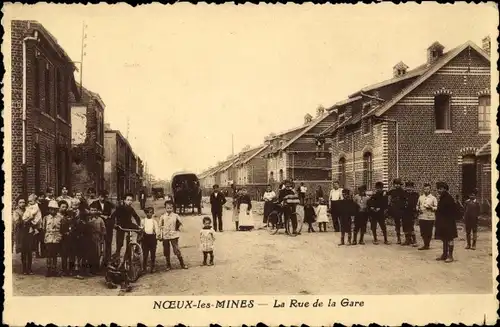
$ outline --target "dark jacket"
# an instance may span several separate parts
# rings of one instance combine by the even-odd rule
[[[393,188],[395,189],[391,189],[388,193],[389,199],[389,214],[393,217],[401,216],[404,212],[407,205],[407,197],[408,193],[402,188]]]
[[[214,192],[210,196],[211,211],[214,212],[221,212],[224,204],[226,203],[226,199],[222,191],[218,191],[217,195],[216,197]]]
[[[141,222],[140,218],[135,211],[131,206],[123,205],[121,205],[113,212],[112,217],[116,219],[116,224],[124,228],[130,228],[128,229],[137,228],[137,227],[133,225],[134,220],[139,227]]]
[[[477,200],[473,201],[469,199],[465,202],[464,217],[466,222],[471,222],[477,220],[480,214],[480,205],[478,201]]]
[[[246,194],[238,197],[238,199],[237,206],[239,210],[241,204],[244,203],[248,205],[247,211],[252,209],[252,205],[250,196],[247,194]]]
[[[414,215],[418,213],[417,208],[418,202],[420,195],[418,192],[412,191],[411,192],[407,192],[407,196],[406,211],[409,215]]]
[[[456,220],[458,217],[458,212],[456,203],[452,196],[447,192],[443,192],[438,200],[438,204],[436,212],[435,229],[435,238],[442,240],[452,240],[458,236],[457,231]]]
[[[90,208],[95,208],[99,211],[101,215],[108,216],[108,217],[111,216],[112,212],[114,207],[112,203],[108,201],[104,201],[104,206],[101,206],[101,204],[98,199],[90,205]]]
[[[339,212],[339,216],[344,217],[351,217],[356,215],[358,211],[358,207],[356,203],[351,199],[342,199],[344,200],[339,200],[338,210]]]
[[[313,206],[311,205],[305,205],[304,208],[304,222],[309,223],[313,223],[316,219],[316,214]]]
[[[383,193],[385,192],[376,192],[368,199],[367,203],[367,207],[368,207],[370,212],[374,214],[383,214],[385,210],[386,210],[388,205],[388,201],[387,196]],[[379,209],[376,213],[374,209]]]

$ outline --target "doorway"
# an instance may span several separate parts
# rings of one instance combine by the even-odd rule
[[[468,155],[463,157],[462,166],[462,200],[466,200],[469,194],[474,191],[477,187],[477,168],[476,157],[473,155]]]

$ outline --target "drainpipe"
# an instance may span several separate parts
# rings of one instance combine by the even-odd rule
[[[355,156],[354,139],[355,135],[354,134],[355,132],[353,131],[351,135],[352,143],[351,141],[352,151],[352,160],[353,164],[352,168],[353,174],[353,192],[356,186],[356,178],[355,161]]]
[[[26,42],[29,41],[35,41],[39,42],[38,36],[38,32],[34,30],[34,36],[29,36],[24,38],[22,43],[23,59],[23,83],[23,90],[22,113],[22,163],[23,185],[23,194],[26,199],[27,197],[27,172],[26,159],[27,155],[26,136],[27,105],[27,56],[26,51],[27,53]],[[30,27],[28,22],[28,24],[28,30]]]
[[[391,122],[395,123],[396,141],[396,178],[399,178],[399,124],[397,120],[375,117],[376,120],[387,122]]]

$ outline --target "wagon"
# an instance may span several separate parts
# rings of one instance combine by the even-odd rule
[[[174,212],[181,214],[185,213],[186,208],[192,207],[192,212],[193,214],[196,207],[198,210],[198,214],[201,214],[201,203],[202,197],[199,179],[195,173],[191,172],[180,172],[173,174],[171,179],[172,193],[172,198],[174,205]]]

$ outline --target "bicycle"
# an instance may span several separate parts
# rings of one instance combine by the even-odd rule
[[[303,219],[301,215],[296,211],[296,207],[295,203],[285,203],[284,205],[278,204],[274,205],[277,207],[270,213],[268,217],[267,224],[268,231],[272,236],[278,233],[279,229],[285,229],[285,234],[292,237],[296,237],[301,232],[303,224]],[[289,218],[284,220],[284,215],[283,210],[287,206],[293,208]],[[293,233],[292,217],[295,216],[297,221],[296,233]]]
[[[124,257],[123,262],[126,273],[130,282],[134,282],[137,281],[143,271],[143,253],[141,245],[137,242],[131,241],[131,233],[134,232],[139,233],[143,231],[139,229],[127,229],[117,225],[117,228],[127,233],[126,236],[126,248]]]

